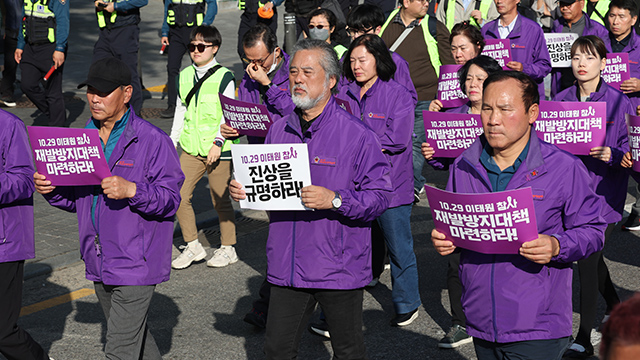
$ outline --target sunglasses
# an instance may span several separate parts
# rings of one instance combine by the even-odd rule
[[[194,52],[196,48],[197,48],[200,53],[204,52],[204,50],[208,47],[212,47],[215,45],[211,44],[203,44],[201,43],[196,45],[196,44],[189,43],[188,48],[189,52]]]
[[[324,25],[320,24],[321,25],[315,25],[309,24],[308,27],[310,29],[312,29],[316,28],[320,30],[324,29],[326,26],[326,28],[330,27],[328,25]]]
[[[346,31],[349,36],[353,36],[366,34],[370,32],[375,29],[372,27],[367,29],[362,29],[346,28]]]

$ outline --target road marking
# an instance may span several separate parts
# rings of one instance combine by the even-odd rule
[[[84,288],[79,290],[75,291],[56,297],[27,306],[21,308],[20,316],[24,316],[59,305],[69,302],[91,295],[95,294],[95,290],[93,289]]]
[[[159,85],[157,86],[148,87],[144,90],[146,90],[150,92],[157,92],[162,93],[167,91],[167,85]]]

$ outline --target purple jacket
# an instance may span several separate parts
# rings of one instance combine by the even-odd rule
[[[584,11],[582,14],[586,21],[582,36],[594,35],[600,37],[605,42],[608,52],[611,52],[610,42],[606,40],[608,37],[608,32],[606,28],[598,22],[591,20],[587,14]],[[559,69],[552,69],[552,76],[550,92],[550,97],[553,99],[558,92],[564,90],[561,86],[560,79],[562,75],[562,71]],[[554,21],[552,29],[552,33],[561,33],[567,22],[562,16]],[[571,72],[571,68],[568,68],[567,72]]]
[[[632,33],[631,38],[628,45],[624,48],[622,52],[629,54],[629,68],[631,77],[640,79],[640,36],[636,32],[633,26],[631,29]],[[636,92],[632,93],[626,94],[630,99],[634,109],[640,104],[640,92]],[[608,49],[611,49],[611,39],[607,36],[602,38],[606,45]]]
[[[525,161],[519,167],[507,186],[507,190],[532,187],[538,233],[556,236],[560,245],[560,253],[545,265],[536,264],[519,255],[489,255],[463,249],[461,254],[460,277],[463,286],[462,303],[467,319],[467,330],[469,335],[488,341],[501,343],[566,337],[572,335],[572,263],[602,249],[604,236],[605,222],[601,217],[602,198],[596,195],[588,178],[587,170],[579,159],[539,139],[532,128],[528,154]],[[479,159],[486,140],[483,135],[452,164],[447,190],[459,193],[488,193],[492,191],[487,172]]]
[[[394,196],[389,205],[390,208],[413,203],[413,186],[412,137],[414,124],[414,109],[415,105],[408,90],[392,79],[387,82],[378,79],[370,89],[365,93],[364,97],[360,99],[360,86],[355,82],[349,83],[342,87],[337,97],[349,102],[352,111],[357,116],[376,133],[385,155],[391,166],[390,176],[394,191]]]
[[[340,192],[343,204],[336,210],[296,211],[270,211],[269,235],[266,248],[268,264],[267,278],[270,283],[280,286],[329,289],[351,289],[362,288],[371,281],[371,222],[383,213],[388,207],[393,190],[389,176],[390,166],[380,150],[381,146],[375,134],[359,120],[340,108],[332,96],[323,111],[306,132],[301,134],[299,116],[295,113],[272,125],[266,138],[266,143],[308,143],[309,158],[312,184]]]
[[[24,123],[17,116],[0,109],[0,150],[2,162],[0,162],[0,263],[30,259],[35,257],[34,240],[34,226],[33,193],[35,188],[32,178],[34,171],[32,153]]]
[[[409,91],[414,103],[414,108],[418,101],[416,89],[411,79],[409,69],[408,62],[401,56],[395,52],[390,52],[391,56],[393,60],[396,65],[396,71],[393,77],[395,81],[404,87]],[[349,84],[349,80],[342,76],[338,84],[338,90],[340,91],[342,87]],[[344,57],[341,59],[341,63],[345,60]]]
[[[603,206],[603,216],[608,223],[614,223],[622,219],[622,213],[626,198],[626,193],[628,182],[628,172],[619,165],[624,154],[629,151],[628,136],[625,114],[635,114],[635,110],[626,96],[618,90],[601,81],[599,89],[591,95],[591,102],[605,102],[607,106],[606,131],[605,145],[611,148],[612,155],[610,161],[606,163],[591,156],[580,156],[588,170],[595,188],[596,193],[604,197],[607,201]],[[553,100],[557,101],[578,101],[577,84],[560,92]]]
[[[137,188],[136,195],[130,199],[117,200],[109,199],[103,194],[98,195],[96,210],[97,219],[95,228],[91,216],[93,186],[59,187],[45,197],[50,204],[64,210],[77,213],[79,230],[81,256],[86,266],[86,278],[91,281],[98,281],[110,285],[153,285],[169,280],[173,231],[173,217],[180,204],[180,189],[184,180],[176,151],[169,137],[160,129],[135,115],[131,109],[131,116],[113,151],[108,164],[112,174],[136,183]]]
[[[292,103],[289,85],[289,65],[290,57],[282,50],[283,61],[281,66],[272,79],[272,86],[265,92],[264,101],[261,97],[260,90],[261,85],[257,82],[251,79],[245,71],[241,84],[238,89],[238,98],[239,100],[256,104],[265,104],[273,122],[275,122],[284,117],[292,113],[296,106]],[[258,137],[253,137],[252,144]]]
[[[529,75],[538,83],[539,91],[541,98],[544,98],[544,77],[550,73],[552,69],[550,58],[542,28],[535,22],[521,15],[516,18],[516,23],[511,33],[506,37],[510,40],[511,46],[512,60],[522,63],[523,67],[523,72]],[[500,17],[483,26],[481,32],[485,39],[500,39],[498,28]]]

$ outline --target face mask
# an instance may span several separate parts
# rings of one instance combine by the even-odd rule
[[[330,36],[329,31],[328,29],[324,29],[312,28],[314,29],[309,29],[309,37],[314,40],[326,41],[329,37]]]
[[[270,68],[267,72],[267,74],[269,74],[273,72],[277,67],[278,63],[276,56],[276,49],[274,49],[274,51],[273,55],[274,59],[272,64]]]

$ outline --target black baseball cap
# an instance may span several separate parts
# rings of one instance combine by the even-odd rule
[[[561,0],[557,1],[557,3],[572,4],[578,1],[579,0]]]
[[[120,86],[124,86],[131,85],[131,73],[127,65],[123,62],[115,58],[111,57],[112,58],[105,58],[95,61],[90,67],[87,79],[76,87],[79,89],[87,85],[92,87],[103,93],[109,94]]]

